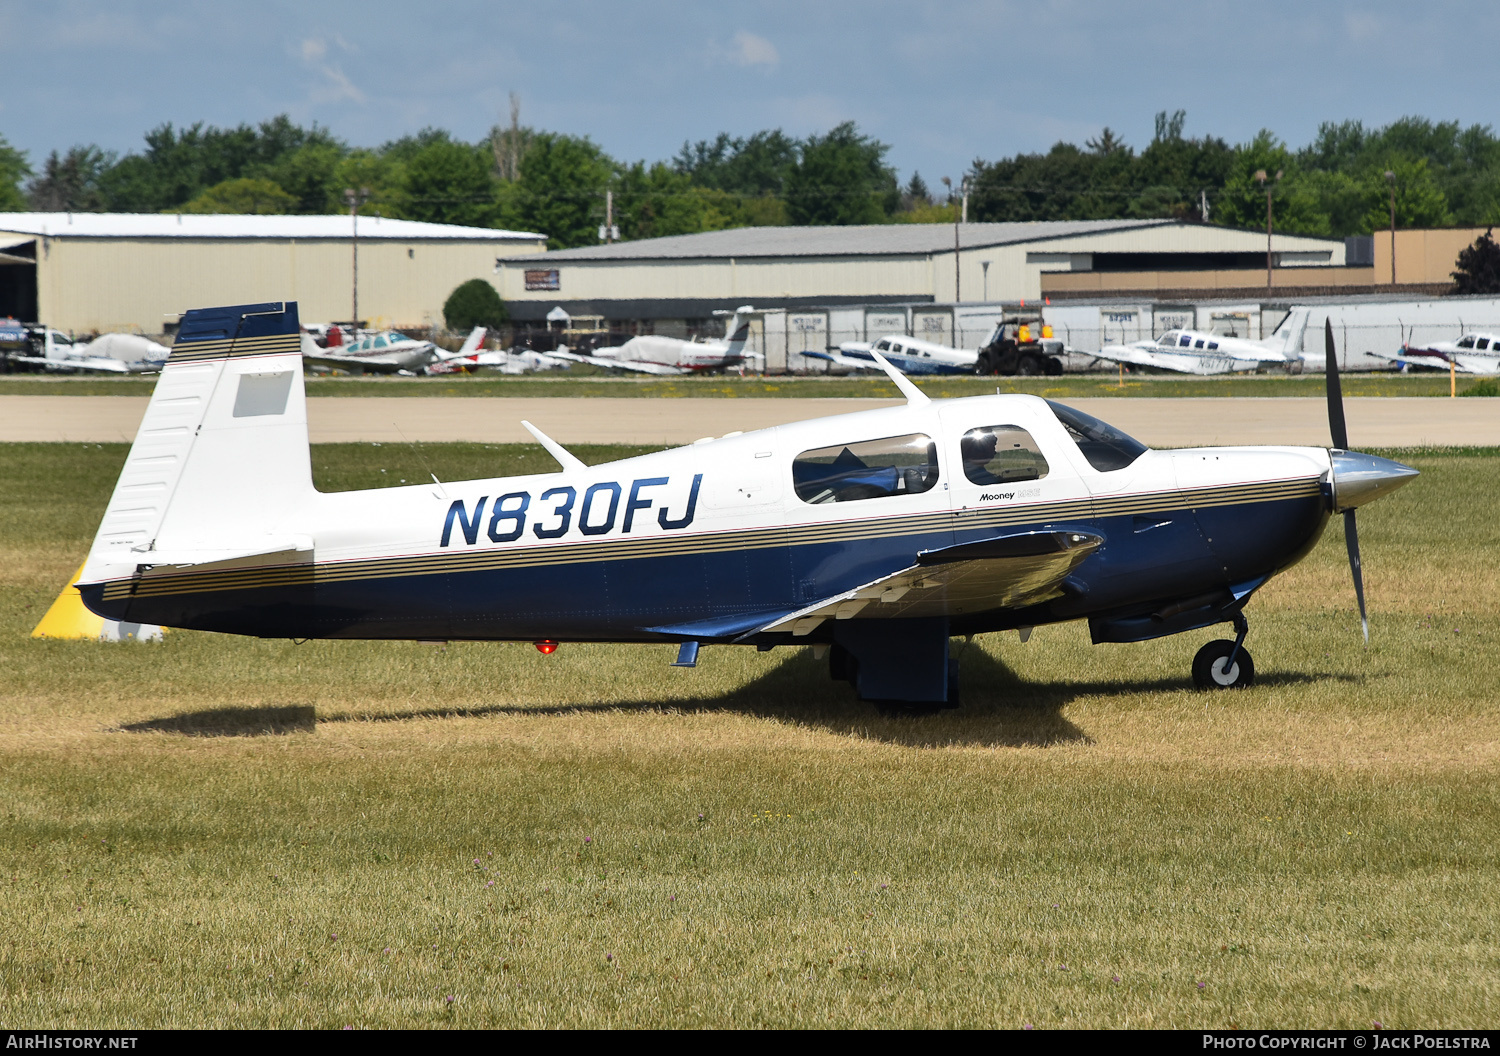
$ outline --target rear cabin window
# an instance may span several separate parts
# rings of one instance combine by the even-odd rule
[[[925,434],[910,434],[804,451],[793,462],[794,488],[800,500],[812,504],[853,501],[927,492],[934,487],[939,477],[936,444]]]
[[[1112,426],[1088,415],[1059,403],[1049,400],[1048,404],[1091,466],[1099,472],[1109,472],[1126,468],[1149,449],[1138,441]]]
[[[1049,467],[1033,437],[1024,429],[1013,425],[997,425],[974,428],[965,433],[960,442],[964,474],[972,484],[989,485],[1041,479],[1047,475]]]
[[[1488,338],[1479,338],[1476,343],[1476,349],[1483,350],[1488,348],[1490,343]]]
[[[1193,338],[1189,335],[1183,334],[1179,340],[1179,345],[1182,347],[1190,347]]]

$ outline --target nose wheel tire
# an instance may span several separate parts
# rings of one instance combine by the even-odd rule
[[[1228,640],[1215,640],[1203,646],[1195,656],[1192,667],[1194,684],[1201,689],[1235,689],[1249,687],[1254,681],[1254,663],[1249,651],[1241,645],[1236,653],[1235,642]]]

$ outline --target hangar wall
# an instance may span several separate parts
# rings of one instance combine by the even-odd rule
[[[37,271],[38,318],[57,328],[77,332],[129,330],[155,334],[186,309],[208,305],[296,299],[304,321],[345,320],[351,312],[352,256],[349,241],[289,239],[138,240],[38,238]],[[516,253],[514,242],[476,243],[368,240],[361,237],[359,249],[359,294],[361,315],[375,326],[418,326],[441,322],[441,305],[455,286],[476,276],[489,278],[496,255]]]

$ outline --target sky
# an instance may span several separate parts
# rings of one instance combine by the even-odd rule
[[[49,151],[89,142],[120,153],[142,150],[144,133],[164,123],[230,126],[287,113],[297,122],[321,124],[352,145],[372,146],[431,125],[475,141],[509,116],[509,92],[519,93],[523,125],[588,136],[621,161],[670,159],[687,141],[776,127],[801,137],[849,120],[884,143],[903,181],[916,169],[935,188],[943,175],[958,179],[973,161],[1044,150],[1060,140],[1082,143],[1108,125],[1138,150],[1149,142],[1156,112],[1186,110],[1186,135],[1215,134],[1237,144],[1268,127],[1294,147],[1310,142],[1322,121],[1356,119],[1377,126],[1406,115],[1489,125],[1499,117],[1490,63],[1467,76],[1462,42],[1500,39],[1500,3],[1130,2],[1055,0],[931,3],[840,0],[679,5],[658,0],[490,2],[127,0],[0,1],[0,31],[7,43],[6,78],[0,84],[0,132],[38,167]]]

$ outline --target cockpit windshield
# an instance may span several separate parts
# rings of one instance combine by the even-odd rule
[[[1114,427],[1091,416],[1049,399],[1048,404],[1091,466],[1099,472],[1110,472],[1128,467],[1142,454],[1149,450],[1146,446]]]

